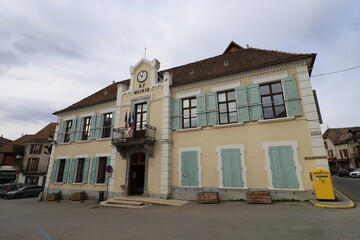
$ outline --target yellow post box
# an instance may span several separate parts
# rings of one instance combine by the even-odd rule
[[[310,172],[310,177],[313,182],[314,186],[315,195],[318,200],[335,200],[335,196],[330,173],[328,170],[318,169]]]

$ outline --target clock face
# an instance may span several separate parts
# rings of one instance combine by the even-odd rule
[[[142,82],[146,80],[148,76],[148,73],[144,70],[142,71],[138,74],[137,79],[139,82]]]

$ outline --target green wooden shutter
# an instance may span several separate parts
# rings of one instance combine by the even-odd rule
[[[97,139],[101,137],[101,132],[102,128],[103,118],[104,115],[102,114],[98,114],[97,113],[96,118],[95,133],[94,138]]]
[[[60,121],[59,126],[59,128],[57,138],[57,143],[62,143],[64,139],[64,134],[66,121]]]
[[[287,111],[287,115],[290,116],[301,116],[302,114],[301,108],[300,101],[296,84],[296,79],[292,76],[287,78],[282,79],[282,84],[284,92],[284,96],[286,104]]]
[[[216,93],[214,92],[209,92],[207,95],[207,112],[208,125],[210,126],[217,125],[218,123],[218,117],[217,106],[217,102]]]
[[[82,180],[83,185],[84,184],[87,184],[88,180],[88,176],[89,168],[90,158],[85,158],[84,165]]]
[[[249,85],[248,86],[248,96],[250,108],[250,119],[253,121],[258,120],[262,120],[263,118],[262,106],[261,102],[259,86],[258,84],[251,84]]]
[[[226,187],[243,187],[244,182],[243,181],[242,171],[240,150],[238,149],[223,149],[221,153],[222,160],[222,164],[223,186]]]
[[[70,161],[72,159],[68,158],[65,160],[65,162],[63,176],[62,182],[65,183],[67,182],[69,169]]]
[[[78,160],[79,159],[75,158],[71,160],[71,164],[69,177],[68,181],[69,183],[73,183],[74,181],[74,177],[76,164]]]
[[[84,118],[78,117],[76,121],[75,135],[74,136],[73,141],[81,141],[82,135],[82,129],[83,131],[82,127],[84,120]]]
[[[97,157],[93,157],[92,162],[90,176],[90,184],[94,184],[95,183],[96,173],[98,163],[98,159]]]
[[[206,98],[205,94],[200,94],[196,96],[197,101],[197,105],[198,121],[198,125],[199,127],[203,127],[207,125],[206,116],[206,103],[205,98]]]
[[[299,186],[298,180],[296,174],[296,167],[294,161],[293,155],[293,151],[291,146],[278,146],[276,147],[269,147],[269,152],[271,171],[272,175],[273,187],[276,188],[293,189],[297,189]]]
[[[113,133],[113,131],[115,123],[115,112],[116,111],[112,112],[111,126],[110,133],[110,137],[112,137]]]
[[[54,182],[55,182],[56,177],[57,173],[58,160],[56,159],[55,158],[53,165],[52,173],[51,176],[51,180],[49,181]]]
[[[190,177],[189,182],[189,186],[197,186],[199,185],[198,174],[198,160],[197,151],[191,151],[193,152],[189,152],[189,160],[190,158],[189,165]]]
[[[190,168],[188,152],[182,152],[181,155],[181,176],[182,174],[181,181],[181,185],[184,186],[189,186],[190,182],[190,173],[189,166]]]
[[[111,159],[111,157],[109,156],[107,157],[106,166],[110,165]],[[105,173],[106,174],[105,177],[105,184],[108,184],[109,180],[109,176]]]
[[[235,87],[236,95],[237,109],[238,117],[238,121],[241,122],[246,122],[250,121],[249,111],[248,104],[247,91],[246,86],[241,86],[236,88]]]
[[[96,114],[95,114],[91,116],[91,123],[90,130],[90,134],[89,138],[91,139],[95,139],[95,134],[96,118]]]
[[[73,118],[75,119],[72,119],[72,124],[70,132],[69,142],[71,142],[75,141],[76,134],[76,130],[77,118]]]
[[[180,121],[181,123],[181,114],[180,116],[181,104],[180,99],[174,98],[172,100],[172,130],[177,130],[181,128]]]

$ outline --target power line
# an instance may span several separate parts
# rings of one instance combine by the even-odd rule
[[[333,74],[341,72],[343,72],[351,70],[358,68],[360,68],[360,66],[356,66],[351,68],[350,68],[336,71],[322,74],[314,75],[311,77],[316,77],[321,76]]]

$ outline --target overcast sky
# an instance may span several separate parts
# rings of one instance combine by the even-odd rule
[[[60,1],[56,0],[0,0],[0,135],[13,140],[24,134],[33,134],[57,118],[52,114],[109,85],[113,82],[130,78],[129,66],[136,64],[144,55],[144,46],[146,42],[148,59],[157,58],[161,63],[161,70],[219,55],[223,52],[230,42],[234,41],[242,46],[250,45],[251,47],[297,53],[318,53],[312,75],[312,85],[317,92],[324,122],[322,129],[330,127],[360,126],[360,68],[340,73],[316,77],[316,75],[360,66],[360,0],[338,0],[260,1],[252,0],[244,1],[210,0],[172,1],[66,0]]]

